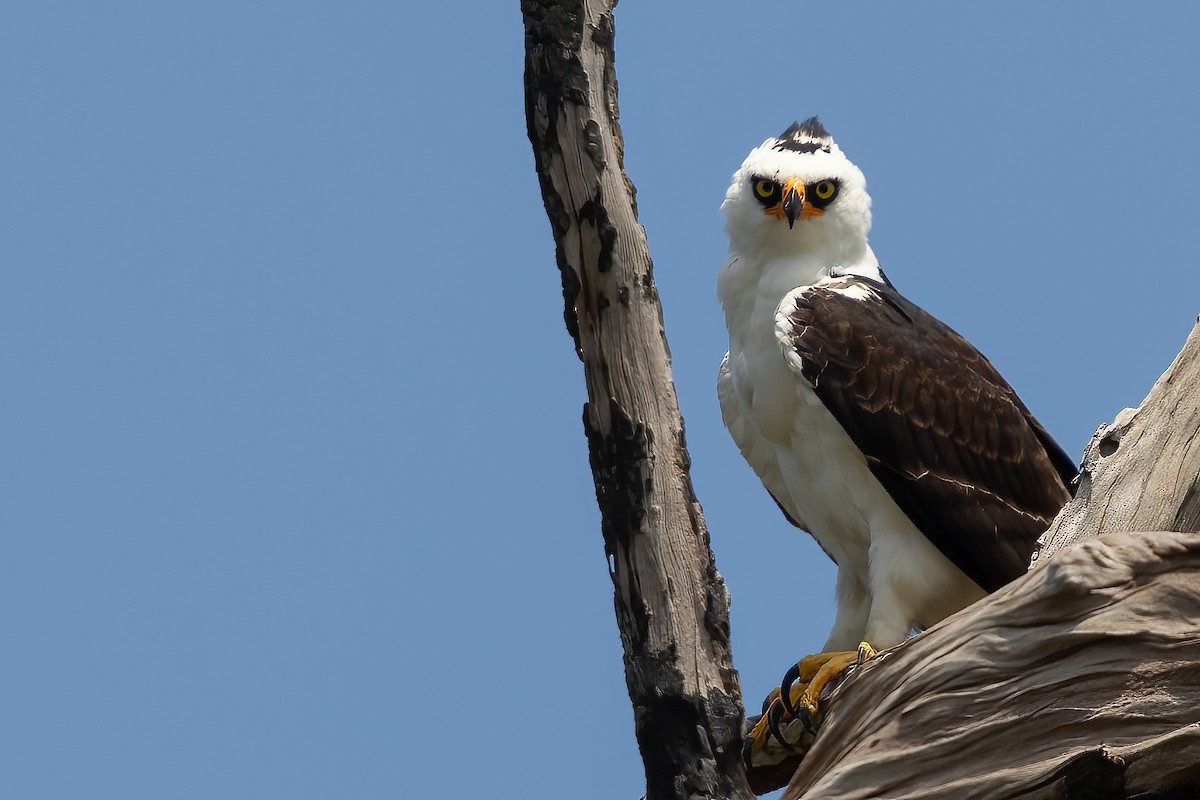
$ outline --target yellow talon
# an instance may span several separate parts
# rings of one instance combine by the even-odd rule
[[[827,686],[851,667],[859,666],[878,653],[868,642],[861,642],[855,651],[820,653],[806,656],[790,668],[783,678],[780,688],[772,691],[763,704],[763,716],[753,728],[751,745],[758,750],[765,745],[768,736],[772,735],[790,748],[795,742],[784,741],[778,732],[784,723],[799,719],[807,733],[814,735],[821,721],[820,696]]]
[[[851,667],[860,666],[867,660],[878,653],[868,642],[860,642],[856,651],[840,653],[821,654],[826,659],[807,684],[800,699],[801,705],[807,709],[812,719],[817,722],[819,698],[826,687]]]

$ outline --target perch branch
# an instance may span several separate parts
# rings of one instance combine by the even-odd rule
[[[1200,796],[1200,539],[1196,499],[1200,487],[1200,326],[1136,412],[1127,410],[1096,434],[1088,448],[1080,491],[1047,532],[1036,570],[864,666],[831,693],[825,725],[790,782],[784,798],[998,798],[1104,800],[1111,798]]]
[[[633,703],[636,733],[646,770],[648,800],[752,797],[740,762],[741,698],[729,649],[728,594],[714,564],[704,519],[689,478],[690,465],[645,234],[637,220],[633,186],[624,171],[614,63],[612,2],[601,0],[523,0],[527,129],[554,238],[565,303],[564,317],[583,366],[588,398],[583,415],[625,659],[627,686]]]

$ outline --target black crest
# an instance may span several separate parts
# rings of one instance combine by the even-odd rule
[[[811,153],[820,150],[829,153],[833,138],[822,125],[817,117],[813,116],[802,122],[793,122],[778,138],[775,149],[786,150],[803,153]]]

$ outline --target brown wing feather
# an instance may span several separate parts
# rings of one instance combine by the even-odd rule
[[[992,591],[1025,572],[1038,537],[1070,497],[1068,486],[1077,474],[1073,462],[1043,429],[991,363],[961,336],[884,284],[851,276],[793,293],[795,308],[779,318],[785,341],[800,356],[803,376],[867,458],[873,473],[914,524],[954,563],[987,591]]]

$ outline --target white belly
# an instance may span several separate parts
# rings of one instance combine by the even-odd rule
[[[789,369],[778,346],[771,342],[772,348],[730,348],[729,367],[731,391],[722,391],[723,407],[735,397],[744,425],[728,425],[744,454],[776,498],[838,564],[838,614],[826,650],[852,650],[862,639],[883,648],[902,642],[910,630],[926,628],[984,595],[983,591],[943,556],[901,511],[869,469],[865,457],[804,379]]]

